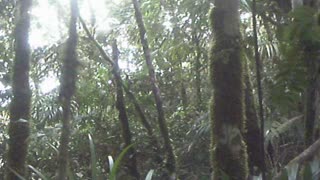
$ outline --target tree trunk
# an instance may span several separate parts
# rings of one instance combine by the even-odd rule
[[[246,65],[244,77],[245,84],[244,93],[245,105],[246,127],[244,135],[245,141],[247,145],[248,157],[248,162],[250,173],[250,174],[255,175],[259,175],[259,174],[263,169],[263,160],[264,160],[261,156],[261,148],[260,144],[262,143],[260,138],[261,132],[259,126],[258,118],[254,102],[254,97],[252,92],[252,88],[250,79],[247,65]],[[258,170],[255,170],[254,166],[258,168]]]
[[[116,41],[114,41],[112,45],[113,63],[114,61],[113,68],[113,74],[115,79],[116,89],[116,107],[119,112],[119,120],[121,125],[122,135],[123,140],[126,147],[132,144],[131,139],[132,139],[126,110],[124,96],[123,98],[122,79],[120,73],[120,69],[118,63],[119,55],[119,51],[117,47]],[[140,176],[137,167],[136,157],[134,148],[133,147],[129,149],[127,156],[129,160],[128,162],[129,174],[133,177],[138,180],[140,179]]]
[[[195,98],[196,104],[196,110],[200,111],[199,112],[203,109],[202,106],[202,102],[201,85],[201,64],[200,60],[201,58],[201,54],[200,41],[196,34],[196,32],[194,36],[193,34],[193,43],[195,43],[196,47],[195,53],[196,53],[195,63],[194,64],[195,82],[195,88],[196,94]]]
[[[306,64],[308,75],[307,79],[308,83],[308,85],[305,91],[306,98],[305,101],[304,118],[305,116],[305,144],[306,148],[308,147],[314,142],[315,138],[315,123],[317,119],[317,112],[318,106],[317,101],[319,97],[317,91],[319,87],[319,80],[320,82],[319,75],[319,67],[318,50],[320,48],[304,43],[306,44],[301,44],[301,48],[303,48]],[[312,8],[317,8],[318,0],[303,0],[303,5],[308,6]]]
[[[155,135],[154,136],[153,130],[150,124],[145,115],[143,110],[139,104],[133,93],[132,93],[128,87],[126,87],[122,82],[122,86],[127,95],[134,105],[135,108],[140,118],[142,124],[146,129],[149,136],[152,142],[151,144],[154,145],[154,148],[157,155],[156,160],[157,158],[157,162],[161,161],[158,152],[160,150],[158,141]],[[114,65],[114,63],[109,57],[100,45],[94,38],[90,33],[89,30],[83,20],[80,17],[80,21],[86,33],[89,38],[95,45],[99,51],[102,56],[103,59],[113,67]]]
[[[64,53],[61,82],[60,90],[59,99],[62,105],[62,130],[60,140],[59,152],[58,163],[58,169],[57,180],[63,180],[67,179],[67,172],[69,156],[68,149],[70,138],[70,122],[72,118],[71,105],[71,99],[75,92],[76,86],[77,67],[78,65],[77,54],[76,52],[78,35],[77,34],[77,27],[78,7],[77,0],[70,0],[71,16],[69,27],[69,37],[66,43],[66,47]]]
[[[306,59],[310,61],[308,61],[307,67],[309,75],[308,78],[308,87],[307,87],[305,92],[306,96],[305,103],[305,113],[304,111],[305,117],[305,143],[306,147],[308,147],[314,142],[315,138],[315,124],[317,117],[317,112],[318,106],[317,101],[318,97],[319,99],[317,91],[319,87],[319,66],[317,62],[314,61],[316,61],[316,57],[312,57],[314,58]]]
[[[162,105],[162,101],[159,87],[158,86],[156,80],[155,71],[152,62],[151,55],[147,38],[146,34],[146,30],[144,25],[139,3],[137,0],[132,0],[134,6],[135,12],[135,16],[138,26],[140,35],[140,39],[143,49],[145,58],[149,73],[149,77],[152,88],[152,91],[154,96],[158,114],[158,122],[160,130],[160,132],[163,138],[164,142],[164,147],[166,151],[166,157],[167,155],[166,163],[166,167],[168,171],[169,175],[168,179],[175,179],[176,163],[175,157],[172,146],[170,141],[168,128],[166,122]]]
[[[258,97],[259,107],[260,127],[260,139],[259,143],[260,149],[260,164],[261,166],[259,167],[262,173],[262,180],[266,180],[266,171],[264,143],[265,142],[264,137],[264,126],[265,122],[264,117],[263,102],[262,81],[261,73],[262,69],[262,65],[258,48],[258,42],[257,21],[256,17],[257,11],[257,5],[256,0],[252,0],[252,23],[254,42],[254,53],[256,69],[256,74]]]
[[[212,141],[212,147],[211,152],[213,171],[213,180],[222,180],[225,174],[232,180],[246,180],[248,175],[247,159],[246,146],[243,140],[241,133],[244,129],[244,113],[243,90],[243,77],[241,55],[240,34],[239,25],[240,21],[239,6],[239,1],[235,0],[216,0],[214,4],[215,5],[210,14],[211,26],[214,36],[214,40],[212,40],[212,48],[210,54],[210,79],[213,86],[213,98],[211,102],[210,112]]]
[[[28,147],[28,142],[30,131],[29,126],[30,112],[31,96],[31,92],[29,83],[30,53],[30,49],[28,41],[30,24],[30,17],[29,13],[32,2],[31,0],[18,0],[17,3],[17,16],[16,25],[14,33],[15,39],[15,60],[14,58],[12,89],[13,96],[10,108],[9,140],[8,162],[8,166],[6,180],[13,180],[20,179],[12,172],[14,171],[24,177],[26,173],[26,159]]]

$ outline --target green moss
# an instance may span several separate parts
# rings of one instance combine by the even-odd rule
[[[212,98],[210,104],[211,137],[211,159],[213,171],[213,179],[218,180],[222,179],[225,173],[231,180],[245,180],[248,175],[247,155],[246,148],[241,132],[244,130],[244,118],[244,98],[243,94],[244,90],[243,83],[243,68],[241,55],[240,36],[240,32],[233,35],[227,35],[224,31],[224,23],[222,17],[226,17],[225,11],[221,8],[216,7],[211,10],[210,14],[211,28],[213,29],[214,39],[211,43],[211,47],[209,56],[210,60],[210,81],[212,85]]]

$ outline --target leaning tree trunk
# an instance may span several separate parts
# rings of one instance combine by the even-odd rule
[[[18,173],[22,176],[25,176],[26,172],[26,159],[28,146],[29,130],[30,109],[31,99],[31,92],[29,82],[29,69],[30,53],[30,49],[28,41],[28,36],[30,25],[30,17],[29,12],[32,4],[32,0],[18,0],[17,3],[17,16],[16,25],[14,33],[15,39],[15,58],[14,60],[12,90],[13,96],[10,109],[9,140],[8,162],[7,167],[8,165],[6,180],[14,180],[19,179],[14,172]]]
[[[241,134],[244,128],[244,113],[243,90],[243,73],[242,67],[239,23],[240,19],[239,10],[239,0],[215,0],[214,7],[210,13],[211,27],[213,31],[214,37],[212,41],[212,48],[210,54],[210,80],[213,87],[213,98],[211,102],[210,112],[212,141],[211,153],[213,170],[213,179],[218,180],[222,179],[226,175],[233,180],[246,180],[248,175],[246,147]]]
[[[77,0],[70,0],[71,14],[69,29],[69,37],[66,43],[66,47],[64,52],[62,72],[62,76],[60,82],[61,83],[59,99],[61,101],[63,113],[62,116],[62,131],[60,141],[59,153],[58,162],[58,169],[57,180],[63,180],[67,179],[68,157],[69,155],[68,150],[68,146],[70,139],[70,130],[71,132],[70,122],[72,118],[71,105],[71,99],[75,92],[76,86],[77,67],[78,65],[77,54],[76,52],[78,35],[77,34],[77,27],[78,7]]]
[[[122,137],[124,141],[126,147],[132,144],[131,139],[132,139],[126,110],[124,97],[123,94],[122,83],[122,79],[120,73],[120,69],[118,63],[119,55],[119,51],[117,47],[116,41],[114,41],[112,46],[113,62],[114,62],[113,67],[113,74],[115,79],[116,89],[116,107],[119,112],[119,119],[121,126],[122,133]],[[129,174],[133,177],[134,177],[138,180],[140,179],[140,176],[137,167],[136,157],[134,148],[133,147],[129,149],[129,151],[126,157],[130,158],[128,162]]]
[[[134,6],[135,12],[135,16],[138,26],[140,35],[140,39],[143,49],[145,58],[149,73],[149,77],[152,88],[152,90],[155,100],[157,110],[158,114],[158,122],[160,130],[160,132],[163,138],[164,142],[164,147],[166,151],[166,162],[166,167],[170,176],[169,179],[175,179],[176,163],[175,157],[172,146],[170,141],[168,128],[166,122],[162,105],[162,100],[160,94],[160,90],[157,84],[156,79],[154,67],[152,63],[152,60],[148,42],[146,34],[146,30],[144,25],[139,3],[137,0],[132,0]]]

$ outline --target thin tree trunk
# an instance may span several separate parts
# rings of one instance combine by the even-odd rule
[[[241,133],[244,129],[244,118],[243,75],[241,55],[241,41],[239,25],[240,23],[239,4],[239,0],[215,0],[214,7],[210,14],[211,26],[214,37],[212,41],[212,48],[210,52],[210,78],[213,89],[213,98],[211,101],[210,111],[212,143],[211,151],[213,174],[213,180],[219,180],[223,179],[224,175],[228,176],[230,180],[246,180],[248,175],[247,157],[246,146]]]
[[[29,12],[32,4],[32,0],[18,0],[17,3],[17,21],[14,33],[15,39],[15,56],[13,70],[13,75],[12,90],[13,96],[10,109],[9,140],[8,162],[8,166],[6,180],[15,180],[19,178],[12,172],[14,171],[22,176],[26,176],[26,161],[28,146],[28,140],[30,132],[29,126],[30,112],[31,96],[31,92],[29,83],[30,53],[30,49],[28,41],[30,25],[30,17]]]
[[[116,89],[116,107],[119,112],[119,119],[121,126],[122,133],[122,137],[126,147],[132,144],[131,140],[132,138],[128,119],[126,110],[124,96],[123,98],[122,79],[120,73],[120,69],[118,63],[119,55],[119,51],[117,47],[116,41],[114,41],[112,45],[113,63],[114,61],[113,68],[113,74],[115,79]],[[140,175],[137,168],[136,156],[134,148],[130,148],[128,153],[127,156],[129,160],[128,162],[129,164],[129,174],[133,177],[134,177],[138,180],[140,179]]]
[[[308,44],[301,44],[301,48],[303,48],[306,64],[308,75],[307,79],[308,83],[308,85],[305,91],[306,98],[305,101],[304,117],[305,119],[305,146],[306,148],[310,146],[314,141],[315,137],[315,123],[317,119],[317,110],[318,106],[317,101],[319,97],[318,96],[317,90],[319,87],[319,74],[320,76],[319,69],[319,63],[318,52],[318,48],[312,47],[314,48],[308,48]],[[319,0],[303,0],[303,5],[318,9],[317,5],[318,1]],[[301,5],[301,2],[298,4]]]
[[[196,35],[196,32],[193,38],[193,42],[195,43],[196,47],[196,57],[194,65],[195,78],[195,82],[196,98],[196,109],[199,111],[203,110],[202,109],[202,102],[201,85],[201,61],[200,63],[201,54],[200,41]]]
[[[262,180],[266,180],[266,171],[264,143],[264,120],[263,101],[262,83],[261,76],[261,71],[262,67],[260,57],[260,55],[258,51],[258,35],[257,31],[256,8],[256,0],[252,0],[252,19],[253,23],[252,24],[254,40],[254,54],[256,67],[257,85],[258,97],[259,107],[260,127],[260,152],[261,168],[260,166],[262,173]]]
[[[163,159],[162,158],[160,155],[160,147],[159,142],[157,138],[154,134],[153,129],[151,126],[144,113],[143,110],[139,104],[133,93],[124,85],[122,84],[123,87],[130,100],[131,100],[140,118],[142,124],[146,130],[149,137],[151,141],[151,143],[150,143],[153,147],[154,154],[153,156],[154,160],[157,164],[161,163]]]
[[[247,146],[248,156],[248,163],[250,171],[250,174],[254,175],[258,175],[262,172],[263,166],[263,159],[261,156],[261,148],[260,144],[262,143],[260,138],[261,132],[259,126],[259,121],[256,110],[254,102],[254,97],[253,95],[251,83],[248,70],[248,66],[246,63],[245,68],[244,76],[245,86],[244,94],[245,98],[245,105],[246,125],[246,129],[244,135]],[[256,171],[254,167],[258,168]]]
[[[78,7],[77,0],[70,0],[71,16],[69,28],[69,37],[66,43],[66,47],[64,53],[62,72],[61,84],[60,89],[59,99],[62,105],[62,130],[60,140],[59,152],[58,163],[58,173],[56,179],[59,180],[63,180],[67,179],[67,171],[68,165],[69,155],[68,148],[69,150],[70,133],[71,129],[70,125],[72,117],[71,106],[71,99],[75,92],[76,86],[77,67],[78,65],[77,54],[76,52],[78,35],[77,34],[77,27]]]
[[[140,39],[143,49],[145,58],[149,73],[149,77],[152,88],[152,91],[154,96],[158,114],[158,122],[160,130],[160,132],[162,136],[164,141],[164,145],[166,152],[167,159],[166,160],[166,167],[168,171],[170,177],[168,178],[172,179],[175,179],[176,167],[176,162],[175,157],[172,146],[170,141],[168,128],[166,122],[163,109],[161,96],[159,87],[158,86],[156,80],[155,72],[153,64],[152,65],[152,60],[149,46],[147,38],[145,26],[144,26],[142,14],[140,8],[139,2],[136,0],[132,0],[134,6],[135,12],[135,17],[138,25],[140,37]]]
[[[313,62],[316,58],[311,56],[310,61],[308,61],[307,67],[309,75],[308,80],[308,86],[306,89],[305,110],[304,115],[305,113],[305,146],[308,147],[314,142],[315,136],[315,124],[317,117],[316,117],[318,105],[315,103],[317,103],[318,95],[317,91],[319,86],[319,76],[318,68],[317,62]]]
[[[156,150],[158,151],[160,148],[159,149],[159,144],[157,138],[154,136],[153,131],[153,130],[142,109],[134,95],[123,83],[122,86],[124,89],[126,93],[134,105],[135,108],[140,118],[142,125],[146,128],[147,132],[147,133],[152,140],[152,144],[154,144]],[[80,17],[80,21],[86,33],[89,38],[95,45],[98,49],[104,60],[108,63],[113,67],[114,65],[114,63],[108,56],[100,45],[94,38],[90,33],[89,30],[83,20]]]

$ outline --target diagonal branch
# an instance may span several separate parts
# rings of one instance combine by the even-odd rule
[[[79,16],[79,21],[80,19],[81,24],[85,31],[89,39],[92,41],[99,51],[103,58],[105,60],[109,63],[110,63],[111,66],[114,66],[114,62],[111,59],[105,52],[101,46],[92,35],[89,30],[84,21],[82,18],[82,17]]]

